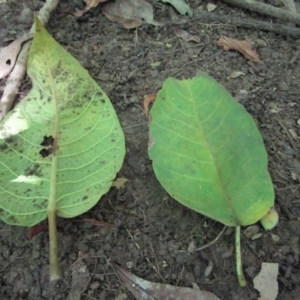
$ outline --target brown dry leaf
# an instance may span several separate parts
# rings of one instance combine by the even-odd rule
[[[260,273],[253,279],[254,287],[254,288],[260,292],[260,300],[275,300],[277,296],[278,292],[278,284],[277,280],[278,270],[278,263],[264,263],[263,261]]]
[[[227,36],[222,36],[217,42],[218,45],[222,47],[226,51],[233,49],[238,51],[251,61],[263,64],[263,63],[260,59],[258,54],[256,50],[252,48],[251,44],[245,40],[243,41],[238,40],[226,37]]]
[[[36,225],[35,225],[29,228],[29,230],[27,236],[30,241],[34,236],[35,236],[41,232],[46,231],[48,231],[48,225],[42,224],[38,224]]]
[[[90,281],[91,281],[91,277],[89,273],[88,269],[82,257],[79,257],[78,260],[73,263],[70,267],[70,268],[72,272],[72,284],[71,282],[72,287],[69,294],[66,299],[67,300],[80,300],[82,295],[89,285]]]
[[[14,41],[6,47],[0,48],[0,79],[1,79],[5,77],[11,72],[14,67],[16,60],[21,49],[23,43],[29,39],[32,38],[32,35],[24,35]]]
[[[118,189],[125,188],[125,184],[128,180],[125,178],[124,177],[120,177],[113,181],[112,186],[117,188]]]
[[[92,8],[97,6],[100,3],[105,2],[110,0],[84,0],[84,3],[85,1],[87,5],[84,9],[76,11],[75,13],[71,13],[75,16],[79,16],[78,17],[83,15],[86,12]]]
[[[155,101],[157,96],[156,94],[149,94],[145,96],[144,97],[144,111],[147,117],[149,117],[149,105],[150,103]]]
[[[194,289],[174,286],[166,284],[155,283],[148,281],[142,279],[126,271],[117,265],[113,265],[116,271],[127,288],[134,296],[137,300],[151,300],[155,299],[174,300],[181,300],[185,299],[192,300],[221,300],[210,292],[202,291],[198,289]]]
[[[153,20],[153,8],[151,4],[143,0],[117,0],[112,2],[107,3],[102,9],[103,14],[111,21],[121,23],[126,29],[130,29],[138,27],[146,23],[155,25],[159,24]]]
[[[107,227],[107,228],[111,229],[116,228],[116,226],[103,221],[98,220],[94,219],[85,218],[79,221],[89,223],[95,226]]]
[[[177,37],[184,39],[186,42],[193,41],[197,43],[200,43],[200,38],[198,36],[192,35],[186,31],[178,28],[174,30],[175,33]]]

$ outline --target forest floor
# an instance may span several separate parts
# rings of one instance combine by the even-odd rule
[[[63,274],[61,282],[49,283],[49,244],[47,231],[38,234],[32,240],[27,239],[28,228],[7,225],[0,221],[0,299],[66,299],[74,287],[72,280],[72,265],[77,259],[80,250],[92,280],[80,299],[122,299],[134,299],[119,279],[109,262],[116,261],[124,268],[146,280],[188,287],[195,281],[202,290],[207,290],[224,300],[258,299],[259,293],[253,286],[253,278],[259,273],[262,262],[274,262],[279,264],[278,282],[279,286],[278,299],[298,299],[300,294],[299,238],[300,232],[300,103],[299,96],[300,60],[299,56],[300,40],[295,38],[249,28],[242,28],[218,22],[204,22],[197,18],[190,18],[185,24],[157,26],[146,24],[136,29],[125,29],[122,25],[108,20],[101,12],[100,6],[91,10],[79,18],[63,13],[69,8],[75,9],[82,1],[68,0],[61,3],[51,17],[46,27],[53,37],[80,62],[111,99],[125,134],[127,152],[123,167],[117,176],[127,178],[126,186],[120,189],[112,188],[93,209],[74,219],[58,219],[59,259]],[[181,79],[195,76],[198,70],[204,71],[221,83],[246,109],[254,118],[262,135],[269,158],[269,169],[276,193],[275,207],[281,217],[278,226],[271,231],[265,231],[259,226],[260,238],[253,240],[245,237],[243,227],[241,240],[243,266],[248,285],[241,289],[236,278],[234,247],[234,230],[228,227],[222,236],[213,244],[202,251],[187,252],[192,241],[197,248],[213,241],[223,228],[222,224],[207,218],[183,206],[167,195],[155,177],[147,152],[148,134],[148,121],[143,110],[144,95],[157,93],[166,79],[171,76]],[[32,19],[24,18],[23,10],[27,7],[36,12],[44,2],[23,0],[16,3],[0,4],[0,12],[6,16],[0,18],[0,41],[2,46],[28,30],[32,24]],[[251,62],[236,51],[225,51],[216,43],[221,35],[250,42],[257,49],[263,64]],[[215,13],[228,17],[253,18],[272,22],[270,18],[225,4],[221,1],[213,1],[217,6]],[[176,14],[171,6],[156,3],[154,7],[155,20],[164,22]],[[175,35],[175,28],[180,28],[200,38],[200,43],[186,42]],[[195,12],[206,9],[207,1],[188,1]],[[92,219],[115,225],[113,229],[84,222],[83,219]],[[25,79],[19,98],[31,89]],[[230,77],[236,70],[245,74],[234,78]],[[211,272],[205,276],[205,271],[209,264],[213,264]],[[4,78],[0,83],[3,88],[5,83]]]

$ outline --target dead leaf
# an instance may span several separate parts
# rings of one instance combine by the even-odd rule
[[[121,23],[126,29],[130,29],[138,27],[146,23],[155,25],[159,24],[153,20],[153,8],[151,4],[143,0],[117,0],[112,2],[107,3],[102,9],[103,14],[111,21]]]
[[[174,31],[177,37],[179,37],[183,39],[188,42],[191,41],[193,41],[197,43],[200,43],[200,38],[198,36],[192,35],[186,31],[181,29],[175,29]]]
[[[42,224],[37,224],[37,225],[30,227],[27,235],[28,239],[30,240],[35,236],[41,232],[46,231],[48,231],[48,225]]]
[[[240,71],[235,71],[231,73],[227,78],[228,79],[232,79],[237,78],[243,75],[243,76],[246,74]]]
[[[156,94],[149,94],[145,96],[144,97],[144,111],[147,117],[149,118],[149,105],[150,103],[155,101],[157,96]]]
[[[194,300],[221,300],[210,292],[202,291],[198,289],[194,289],[174,286],[167,284],[154,283],[149,281],[144,280],[126,271],[117,265],[113,265],[116,271],[127,288],[133,294],[136,299],[141,300],[151,300],[155,299],[174,300],[181,300],[185,299]]]
[[[206,7],[208,12],[210,12],[214,11],[217,7],[218,6],[212,3],[208,3]]]
[[[277,280],[278,270],[278,263],[267,263],[263,262],[262,265],[260,273],[253,279],[254,287],[254,288],[260,292],[260,300],[275,300],[277,296],[278,292],[278,284]]]
[[[24,35],[14,41],[6,47],[0,48],[0,79],[4,78],[5,77],[11,72],[14,67],[16,60],[24,42],[32,38],[32,35]]]
[[[115,225],[110,224],[103,221],[98,220],[94,219],[85,218],[81,220],[80,221],[80,222],[84,222],[89,223],[93,225],[98,226],[106,227],[110,229],[117,228]]]
[[[101,3],[108,1],[109,0],[84,0],[84,3],[85,1],[87,5],[84,9],[76,11],[75,13],[71,13],[75,16],[79,16],[78,17],[83,15],[86,12],[92,8],[97,6],[100,2]]]
[[[86,265],[81,256],[80,258],[71,265],[70,268],[72,271],[72,286],[70,290],[70,292],[66,299],[67,300],[80,300],[83,293],[87,288],[91,280],[91,277],[88,270]]]
[[[118,189],[125,188],[125,184],[128,180],[125,178],[124,177],[120,177],[113,181],[112,186],[117,188]]]
[[[238,40],[226,37],[227,36],[222,36],[217,42],[218,45],[222,47],[226,51],[233,49],[238,51],[245,56],[248,60],[259,63],[263,64],[263,63],[260,59],[258,54],[256,50],[252,48],[251,44],[245,40],[243,41]]]

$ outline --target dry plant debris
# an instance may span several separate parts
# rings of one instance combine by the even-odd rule
[[[111,21],[121,23],[126,29],[130,29],[138,27],[146,23],[154,25],[158,25],[158,23],[153,20],[153,8],[151,4],[143,0],[115,0],[117,1],[107,3],[102,9],[103,14]]]
[[[126,187],[125,184],[128,180],[125,178],[124,177],[120,177],[113,181],[112,186],[118,188],[116,189],[121,189]]]
[[[178,28],[174,30],[175,33],[177,37],[181,38],[187,42],[192,41],[197,42],[195,43],[200,43],[200,38],[198,36],[194,35],[192,35],[186,31]]]
[[[11,72],[14,67],[19,53],[24,42],[32,37],[32,35],[24,35],[17,39],[7,46],[2,48],[0,48],[0,79],[4,78],[5,77]]]
[[[76,11],[75,13],[71,13],[75,16],[81,16],[86,12],[92,8],[97,6],[100,3],[108,1],[109,0],[84,0],[84,1],[87,5],[84,9]]]
[[[259,300],[275,300],[277,296],[278,292],[278,284],[277,280],[278,270],[278,263],[267,263],[263,262],[262,265],[260,273],[253,279],[254,286],[256,290],[260,291],[260,296]]]
[[[222,36],[217,42],[218,45],[222,47],[225,51],[232,50],[236,50],[242,54],[244,55],[244,57],[253,62],[263,64],[263,63],[260,59],[258,54],[256,50],[252,48],[251,44],[245,40],[243,41],[242,41],[224,36]]]
[[[145,95],[144,98],[143,105],[144,103],[144,111],[147,117],[149,118],[149,107],[150,103],[154,102],[156,98],[157,95],[155,94],[147,94],[149,95]]]
[[[114,265],[116,271],[127,288],[134,296],[137,300],[151,300],[155,299],[174,300],[181,300],[185,299],[194,300],[219,300],[221,299],[211,293],[206,291],[202,291],[197,288],[190,288],[173,286],[168,284],[163,284],[147,281],[140,278],[130,273],[118,266]]]

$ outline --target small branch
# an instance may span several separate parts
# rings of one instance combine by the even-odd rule
[[[258,12],[258,13],[270,16],[283,20],[291,22],[296,24],[300,24],[300,15],[296,13],[295,13],[285,10],[266,4],[257,1],[251,0],[223,0],[224,2],[244,8],[253,11]]]
[[[31,43],[31,41],[25,43],[22,48],[20,52],[14,68],[7,80],[7,82],[0,100],[0,123],[4,117],[8,112],[11,108],[14,102],[20,86],[22,80],[26,72],[27,60]],[[47,23],[50,17],[51,12],[55,9],[59,2],[59,0],[47,0],[41,10],[39,11],[38,16],[42,23],[45,24]],[[31,28],[30,32],[25,34],[26,38],[29,39],[32,37],[34,30],[34,24]]]
[[[243,274],[242,263],[241,257],[240,240],[240,226],[236,226],[235,229],[235,241],[236,259],[236,265],[238,281],[240,285],[241,286],[243,287],[247,285],[246,281]]]
[[[196,19],[201,20],[201,23],[206,22],[218,22],[239,27],[250,28],[259,30],[273,32],[285,36],[292,36],[300,39],[300,28],[294,27],[268,22],[258,21],[252,18],[242,19],[238,17],[231,16],[225,15],[226,16],[216,14],[211,12],[204,12],[200,11],[196,12],[194,17],[192,20],[184,19],[179,20],[177,23],[172,21],[168,24],[184,24],[192,21]]]
[[[224,232],[227,227],[226,224],[216,238],[207,244],[203,246],[200,246],[202,247],[196,249],[195,251],[200,251],[210,246],[216,242],[221,236]]]

